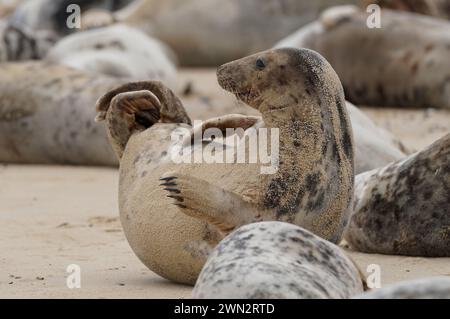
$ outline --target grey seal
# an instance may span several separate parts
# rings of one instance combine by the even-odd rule
[[[176,142],[171,139],[173,131],[187,129],[190,143],[190,132],[195,131],[179,99],[166,87],[160,83],[150,82],[129,83],[105,94],[97,104],[100,120],[104,119],[111,144],[120,160],[119,205],[122,224],[129,243],[139,258],[152,270],[164,277],[177,282],[193,284],[213,247],[234,229],[249,223],[264,220],[278,220],[296,223],[333,242],[340,241],[349,216],[353,193],[354,171],[352,130],[346,109],[342,86],[331,66],[318,54],[310,50],[283,49],[266,51],[225,65],[218,69],[219,84],[225,89],[236,93],[238,98],[262,113],[262,119],[237,115],[230,115],[205,122],[200,131],[212,126],[220,129],[242,128],[247,135],[253,127],[280,128],[279,166],[275,174],[261,174],[261,165],[249,163],[175,163],[171,157]],[[248,149],[248,143],[241,143]]]
[[[450,133],[442,138],[423,150],[409,156],[403,160],[395,162],[385,167],[358,175],[355,182],[355,198],[352,217],[344,237],[353,249],[364,252],[400,255],[438,257],[450,257]]]
[[[347,299],[363,292],[364,282],[358,269],[339,247],[295,225],[278,222],[263,222],[243,226],[224,239],[214,250],[202,271],[193,290],[193,297],[201,299],[205,298],[232,299]]]

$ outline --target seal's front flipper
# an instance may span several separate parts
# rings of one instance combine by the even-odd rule
[[[168,192],[167,196],[175,200],[174,204],[180,208],[182,212],[189,216],[203,220],[216,226],[223,234],[228,234],[236,228],[246,224],[263,220],[262,215],[255,206],[245,201],[238,195],[208,182],[194,177],[176,173],[167,173],[160,179],[162,188]]]
[[[227,132],[227,129],[233,129],[242,128],[244,131],[262,121],[262,118],[257,116],[250,116],[238,114],[231,114],[206,120],[200,125],[195,127],[191,130],[191,134],[184,139],[183,145],[191,145],[194,141],[195,136],[203,137],[206,130],[213,128],[221,131],[223,136],[225,136]]]

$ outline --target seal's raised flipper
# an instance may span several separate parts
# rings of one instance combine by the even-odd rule
[[[121,158],[126,145],[131,135],[137,131],[141,131],[150,127],[157,122],[169,123],[183,123],[190,124],[191,122],[180,100],[176,97],[174,93],[160,82],[154,81],[147,81],[143,82],[132,82],[119,87],[107,93],[98,100],[96,104],[97,115],[96,122],[107,120],[108,133],[111,143],[119,158]]]
[[[160,101],[154,94],[149,91],[137,91],[133,92],[120,93],[111,100],[110,106],[106,115],[100,113],[96,119],[97,121],[106,120],[108,129],[108,133],[111,143],[119,158],[121,158],[126,145],[131,135],[136,131],[141,131],[151,126],[160,120]]]
[[[117,95],[121,93],[140,91],[149,91],[155,95],[160,101],[160,122],[167,123],[182,123],[191,124],[191,121],[178,97],[167,87],[162,82],[156,81],[142,81],[140,82],[132,82],[121,86],[107,93],[99,99],[96,105],[97,112],[99,112],[98,119],[103,119],[107,112],[112,99]]]
[[[245,130],[255,125],[257,122],[262,121],[261,117],[255,116],[250,116],[238,114],[230,114],[223,116],[210,119],[205,121],[200,125],[193,128],[189,137],[188,137],[183,141],[183,145],[188,145],[194,141],[195,136],[204,136],[205,131],[211,128],[220,130],[224,137],[227,129],[232,129],[241,128]]]
[[[186,176],[181,174],[168,172],[160,179],[162,187],[169,193],[167,196],[175,200],[174,204],[180,208],[182,212],[188,215],[208,222],[214,225],[225,234],[229,233],[239,226],[250,223],[262,220],[262,215],[255,206],[247,202],[240,196],[208,182],[191,176]]]

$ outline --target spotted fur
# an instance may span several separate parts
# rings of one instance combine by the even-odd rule
[[[290,222],[300,225],[329,240],[336,242],[340,240],[352,196],[354,167],[353,134],[346,108],[341,83],[326,59],[311,50],[279,49],[262,52],[227,64],[218,69],[219,84],[225,89],[236,94],[237,98],[261,112],[265,127],[280,129],[280,160],[278,171],[273,175],[260,177],[260,196],[255,205],[266,212],[264,219]],[[258,60],[262,60],[267,67],[263,70],[256,70],[255,65]]]
[[[412,155],[401,161],[393,163],[383,168],[356,176],[354,211],[345,237],[353,249],[364,252],[416,256],[439,257],[450,257],[450,133],[422,151]]]
[[[228,236],[215,248],[202,271],[198,279],[193,292],[193,298],[246,299],[278,299],[282,298],[297,299],[344,299],[359,294],[363,291],[363,281],[358,270],[353,263],[343,252],[340,248],[297,226],[290,224],[278,222],[264,222],[243,226]]]
[[[103,93],[119,86],[120,81],[99,76],[90,75],[62,66],[38,62],[0,63],[0,162],[9,163],[31,163],[89,165],[117,165],[117,159],[108,142],[107,133],[95,124],[95,102]]]

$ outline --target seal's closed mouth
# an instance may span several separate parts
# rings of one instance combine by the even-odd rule
[[[260,96],[260,95],[257,91],[252,88],[246,90],[242,90],[242,91],[236,89],[231,85],[223,85],[222,88],[227,91],[235,95],[238,100],[248,104],[252,101]]]
[[[237,98],[237,99],[242,101],[248,104],[258,98],[261,95],[256,90],[250,89],[247,91],[235,93],[235,95]]]

